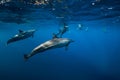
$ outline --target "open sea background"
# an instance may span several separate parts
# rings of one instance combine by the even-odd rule
[[[9,0],[12,2],[7,2],[0,4],[0,80],[120,80],[120,4],[119,0],[52,0],[54,5],[52,9],[55,8],[55,10],[51,10],[51,6],[46,4],[42,9],[40,5],[28,5],[26,6],[19,2],[15,3],[19,5],[10,6],[16,1]],[[26,62],[23,57],[24,54],[29,54],[33,48],[46,41],[52,39],[52,33],[58,32],[59,28],[63,27],[62,22],[67,23],[69,27],[69,31],[64,34],[62,38],[69,38],[75,41],[69,45],[67,52],[64,47],[60,48],[52,49],[42,53],[36,55],[31,58]],[[7,40],[13,36],[13,35],[17,34],[19,29],[23,30],[36,29],[33,39],[32,37],[24,40],[19,41],[6,45]],[[82,24],[83,28],[82,30],[78,30],[78,24]],[[68,8],[63,8],[64,5],[67,5]],[[58,4],[58,1],[64,1]],[[1,2],[6,0],[0,0]],[[24,0],[27,2],[30,0]],[[19,10],[20,7],[23,10]],[[66,11],[68,13],[62,13]]]

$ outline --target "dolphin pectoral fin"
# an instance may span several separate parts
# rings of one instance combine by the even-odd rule
[[[70,43],[68,43],[65,47],[66,52],[68,49],[68,47]]]
[[[24,30],[20,30],[19,28],[19,33],[22,33],[23,31]]]
[[[65,50],[67,51],[68,50],[68,46],[69,45],[65,46]]]
[[[32,39],[34,36],[35,35],[32,35]]]

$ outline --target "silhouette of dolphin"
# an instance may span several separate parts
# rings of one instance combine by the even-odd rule
[[[19,33],[14,36],[7,41],[7,45],[10,43],[14,42],[25,39],[30,37],[34,37],[33,36],[36,30],[34,29],[25,31],[19,30]]]
[[[73,43],[73,40],[66,38],[55,38],[51,40],[49,40],[41,44],[32,50],[30,54],[25,54],[24,57],[25,60],[29,59],[31,57],[36,54],[46,51],[50,49],[58,48],[65,47],[66,51],[68,47],[68,46],[72,41]]]

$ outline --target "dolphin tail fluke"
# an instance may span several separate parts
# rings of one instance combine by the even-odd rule
[[[7,45],[11,42],[8,40],[6,44]]]
[[[24,54],[24,59],[26,62],[29,58],[27,54]]]

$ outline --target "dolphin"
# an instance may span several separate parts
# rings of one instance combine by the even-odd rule
[[[24,31],[23,30],[19,30],[19,33],[14,36],[7,41],[7,45],[10,43],[14,42],[25,39],[31,37],[33,37],[36,30],[34,29],[30,30]]]
[[[59,28],[59,33],[56,35],[60,35],[61,39],[64,33],[65,34],[68,30],[69,32],[69,27],[67,26],[68,25],[64,23],[64,27],[60,29]]]
[[[49,40],[47,41],[34,48],[29,54],[25,54],[24,57],[25,61],[26,60],[35,55],[36,54],[46,51],[52,49],[58,48],[65,47],[66,51],[68,47],[68,46],[71,42],[75,42],[73,40],[66,38],[55,38],[51,40]]]

